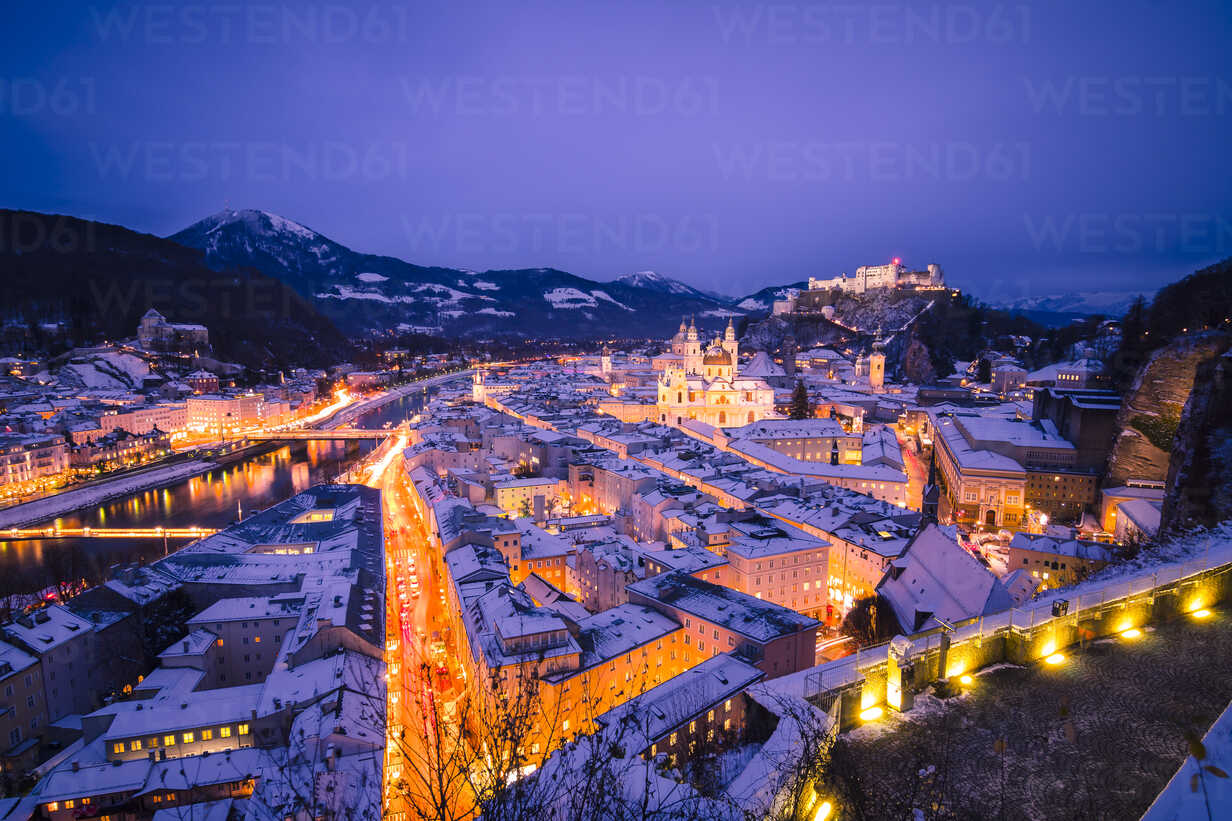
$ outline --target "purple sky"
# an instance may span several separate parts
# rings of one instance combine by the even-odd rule
[[[909,264],[941,263],[951,282],[983,296],[1028,296],[1073,289],[1150,289],[1232,253],[1232,62],[1232,17],[1224,2],[1022,3],[561,2],[267,3],[62,3],[18,1],[0,33],[0,205],[84,216],[167,235],[227,205],[279,212],[358,250],[386,253],[419,263],[473,268],[553,266],[600,279],[647,268],[731,294],[901,257]]]

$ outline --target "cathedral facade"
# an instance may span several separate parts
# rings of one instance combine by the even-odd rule
[[[667,424],[680,424],[688,420],[695,420],[717,427],[742,425],[774,416],[774,391],[764,380],[741,377],[738,372],[739,344],[730,320],[723,336],[704,346],[694,323],[682,324],[670,343],[671,353],[656,358],[656,364],[663,369],[658,381],[657,400],[658,421]]]

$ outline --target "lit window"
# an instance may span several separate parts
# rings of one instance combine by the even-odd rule
[[[220,737],[225,738],[229,738],[232,733],[230,726],[224,726],[219,729],[219,733]]]
[[[182,741],[186,744],[194,742],[195,738],[193,732],[184,732],[182,735]]]
[[[176,737],[172,734],[168,734],[163,737],[163,746],[171,746],[175,745],[176,741]]]
[[[140,751],[143,746],[141,739],[135,739],[130,742],[130,751]]]
[[[238,735],[249,735],[249,726],[247,723],[238,725]]]
[[[47,812],[56,812],[59,808],[58,802],[51,802],[46,805]]]
[[[113,745],[113,753],[118,754],[125,752],[125,747],[122,742],[118,742]]]
[[[206,741],[211,740],[213,736],[213,731],[210,729],[205,729],[201,731],[201,740]]]
[[[64,802],[64,809],[73,809],[75,806],[75,800],[70,799],[65,801]]]

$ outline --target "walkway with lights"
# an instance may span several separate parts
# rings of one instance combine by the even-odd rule
[[[216,533],[217,529],[198,527],[165,528],[161,527],[151,528],[63,528],[51,526],[43,528],[13,528],[0,531],[0,538],[10,541],[17,540],[67,538],[117,538],[130,539],[134,538],[177,539],[183,538],[198,539]]]
[[[306,429],[282,431],[275,431],[249,434],[246,438],[256,441],[292,441],[315,440],[383,440],[396,433],[396,430],[377,429],[337,428],[335,429]]]

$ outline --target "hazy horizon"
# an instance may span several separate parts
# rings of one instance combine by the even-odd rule
[[[11,11],[0,59],[0,115],[4,164],[0,200],[6,207],[72,214],[166,237],[225,207],[263,209],[294,220],[357,251],[394,256],[412,263],[478,270],[552,267],[602,281],[645,269],[731,296],[901,257],[910,266],[939,263],[952,283],[988,300],[1080,291],[1149,291],[1232,254],[1232,157],[1225,147],[1232,92],[1225,51],[1232,24],[1223,4],[1133,2],[1111,10],[1057,2],[991,4],[928,2],[868,6],[824,3],[572,3],[543,1],[523,4],[273,3],[62,3],[58,16],[31,2]]]

